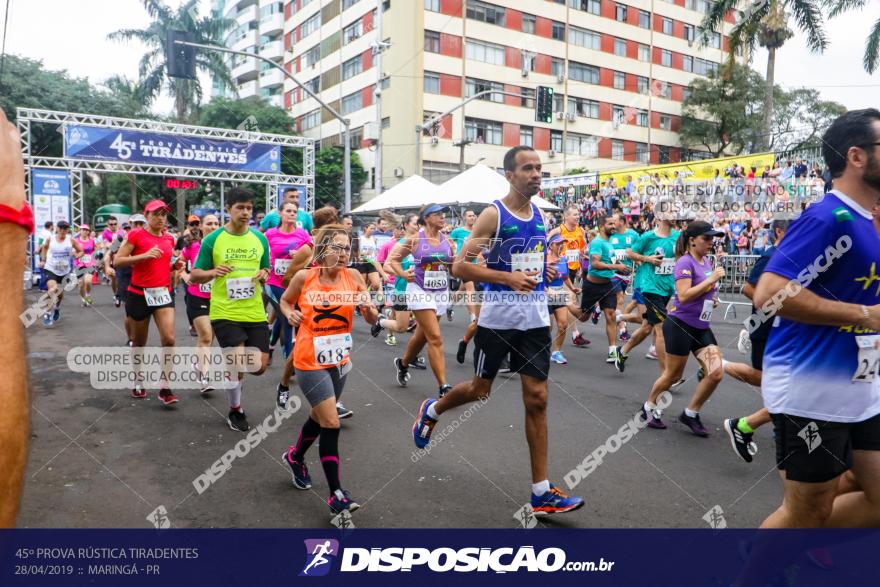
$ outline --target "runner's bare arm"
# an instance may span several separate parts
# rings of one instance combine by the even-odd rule
[[[82,247],[77,241],[73,240],[71,240],[72,245],[75,252],[75,257],[79,258],[80,257],[84,254],[84,251]]]
[[[407,273],[402,267],[402,260],[413,252],[417,236],[406,237],[402,242],[395,245],[392,249],[386,262],[386,268],[401,278],[407,278]]]
[[[123,267],[130,266],[150,258],[157,258],[150,251],[157,250],[161,256],[161,251],[156,247],[145,253],[138,255],[132,255],[134,245],[126,240],[121,246],[114,258],[114,263],[116,267]]]
[[[358,294],[365,294],[365,299],[369,299],[369,293],[363,276],[357,269],[351,268],[347,269],[350,277],[354,280],[358,287]],[[367,323],[374,324],[378,319],[378,312],[373,304],[360,304],[359,307],[362,315]]]
[[[296,302],[299,298],[307,276],[307,271],[301,270],[294,275],[279,301],[280,308],[282,313],[292,325],[297,326],[302,317],[301,313],[295,309]]]
[[[755,306],[766,313],[772,308],[778,307],[775,313],[784,318],[807,324],[838,326],[858,325],[873,330],[880,330],[880,305],[867,306],[870,316],[866,319],[861,305],[837,301],[822,297],[805,288],[800,288],[794,296],[787,292],[787,287],[792,280],[774,273],[764,272],[760,278],[753,298]]]
[[[308,266],[312,259],[313,255],[313,248],[309,245],[304,245],[295,251],[291,264],[282,279],[282,286],[286,288],[296,273]]]

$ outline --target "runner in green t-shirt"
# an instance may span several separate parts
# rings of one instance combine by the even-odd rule
[[[451,231],[450,237],[455,243],[456,251],[462,250],[464,243],[470,235],[477,218],[476,212],[469,209],[465,211],[463,218],[463,224]],[[463,282],[459,290],[463,296],[466,296],[465,302],[468,310],[471,323],[476,321],[479,306],[474,303],[475,293],[475,282],[467,281]],[[466,334],[463,340],[467,341],[471,338]],[[456,299],[457,303],[461,299]],[[466,348],[467,342],[464,343]]]
[[[226,198],[226,207],[230,220],[223,226],[203,238],[200,250],[190,277],[192,283],[211,283],[211,300],[210,317],[216,338],[221,348],[230,349],[243,364],[246,360],[245,347],[256,347],[261,352],[259,368],[253,373],[260,376],[269,366],[269,331],[262,299],[262,287],[270,275],[270,258],[268,241],[262,233],[248,226],[253,212],[254,192],[241,188],[232,188]],[[230,408],[227,422],[233,430],[245,432],[250,428],[241,406],[243,372],[239,372],[237,382],[226,390]]]
[[[626,218],[622,213],[618,212],[613,215],[615,223],[615,232],[608,238],[614,250],[614,262],[623,264],[631,270],[627,274],[617,273],[611,281],[618,283],[617,298],[617,322],[621,341],[626,342],[630,337],[627,331],[626,322],[618,317],[624,312],[625,292],[631,280],[634,264],[627,252],[635,243],[640,236],[636,231],[629,227]]]

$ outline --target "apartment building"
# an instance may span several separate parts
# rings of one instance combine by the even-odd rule
[[[298,79],[351,121],[352,144],[369,170],[374,164],[375,138],[381,125],[382,183],[385,188],[415,173],[439,182],[478,162],[500,169],[504,152],[511,146],[528,143],[540,152],[547,174],[559,175],[569,168],[608,169],[632,164],[673,162],[698,155],[679,143],[681,105],[691,80],[716,69],[724,61],[735,13],[728,14],[721,30],[708,32],[708,45],[700,45],[700,23],[711,4],[708,0],[382,0],[382,37],[390,45],[382,53],[382,76],[376,67],[379,0],[284,0],[284,64]],[[322,139],[324,146],[341,144],[341,124],[289,79],[283,86],[283,104],[295,119],[298,133]],[[537,85],[554,88],[554,113],[551,122],[535,122],[534,97]],[[421,159],[416,159],[416,126],[457,106],[466,98],[485,90],[498,90],[473,101],[444,118],[421,136]],[[377,113],[377,86],[382,91]]]

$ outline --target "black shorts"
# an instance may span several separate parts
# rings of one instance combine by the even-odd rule
[[[763,357],[767,342],[767,338],[750,338],[751,346],[751,362],[753,368],[759,371],[763,371]]]
[[[264,353],[268,353],[270,348],[270,331],[267,322],[236,322],[228,320],[211,321],[215,336],[220,347],[225,348],[237,347],[243,343],[248,347],[255,347]]]
[[[393,292],[389,295],[389,299],[392,304],[392,309],[397,312],[405,311],[409,311],[409,308],[406,302],[406,296],[404,292],[391,291]]]
[[[548,305],[548,311],[551,316],[553,316],[556,310],[561,309],[566,309],[567,311],[567,306],[565,305]]]
[[[210,308],[210,298],[198,297],[187,293],[186,298],[186,311],[188,320],[191,324],[196,318],[203,316],[208,316]]]
[[[132,292],[125,289],[125,311],[127,316],[138,322],[149,319],[156,310],[175,307],[174,298],[167,304],[159,306],[149,306],[144,295]]]
[[[116,269],[116,284],[117,282],[116,297],[123,303],[125,303],[128,297],[128,287],[131,283],[132,271],[127,267],[126,269]]]
[[[495,378],[502,361],[509,353],[510,372],[518,373],[544,380],[548,378],[550,362],[551,346],[550,327],[541,327],[523,331],[512,329],[496,330],[477,326],[474,342],[474,362],[476,375],[481,378],[491,380]]]
[[[374,264],[367,262],[362,262],[358,263],[355,263],[351,266],[356,269],[361,273],[365,275],[369,275],[371,273],[378,273],[378,271]]]
[[[658,294],[642,292],[642,297],[646,310],[643,315],[644,320],[653,327],[664,322],[667,316],[667,306],[671,296],[662,296]]]
[[[583,276],[581,274],[581,269],[573,269],[569,268],[569,277],[573,285],[574,284],[575,284],[577,279]]]
[[[673,316],[668,316],[662,325],[666,353],[678,356],[686,356],[708,346],[717,346],[717,342],[711,329],[702,329],[691,326]]]
[[[833,479],[852,467],[853,450],[865,450],[876,451],[880,450],[880,414],[862,422],[852,423],[830,422],[782,414],[771,414],[774,427],[777,468],[784,471],[788,480],[812,483],[821,483]]]
[[[582,283],[582,288],[581,309],[589,312],[598,301],[600,309],[616,309],[617,305],[617,292],[619,289],[618,283],[611,281],[599,284],[584,279]]]
[[[58,275],[48,270],[44,269],[42,270],[45,275],[45,280],[47,284],[50,280],[56,282],[58,285],[62,284],[65,277],[71,274],[63,275]]]

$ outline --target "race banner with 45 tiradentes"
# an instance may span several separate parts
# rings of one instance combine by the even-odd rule
[[[200,137],[182,136],[166,133],[125,129],[121,130],[88,125],[77,125],[69,124],[64,126],[64,156],[68,158],[111,162],[188,167],[221,170],[279,174],[280,170],[281,147],[268,143],[209,139]]]

